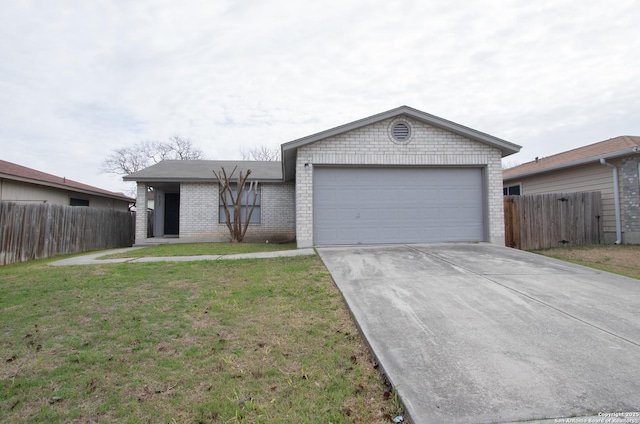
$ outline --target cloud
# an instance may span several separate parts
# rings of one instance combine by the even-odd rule
[[[238,159],[241,148],[263,145],[273,146],[405,104],[525,146],[522,153],[513,158],[524,161],[622,134],[640,134],[635,118],[640,110],[640,84],[636,76],[640,58],[639,11],[634,1],[603,2],[570,0],[515,2],[507,0],[370,2],[257,0],[241,3],[230,1],[143,1],[15,2],[4,5],[0,21],[0,145],[4,159],[115,191],[123,185],[112,177],[98,175],[97,168],[110,150],[144,140],[164,140],[175,134],[191,138],[211,159]]]

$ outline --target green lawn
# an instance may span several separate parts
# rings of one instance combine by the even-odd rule
[[[16,423],[37,422],[99,422],[210,423],[214,422],[291,423],[389,422],[389,418],[402,412],[395,397],[385,390],[384,380],[372,364],[372,359],[325,267],[317,256],[257,260],[49,267],[44,260],[0,267],[0,421]]]
[[[290,243],[280,244],[274,243],[175,243],[152,246],[130,251],[125,253],[105,255],[99,259],[118,258],[143,257],[157,256],[155,257],[172,256],[226,255],[232,254],[266,252],[288,250],[296,249],[296,243]]]

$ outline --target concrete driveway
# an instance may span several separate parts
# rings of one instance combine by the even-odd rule
[[[596,416],[600,413],[635,412],[626,422],[640,422],[640,311],[640,281],[562,262],[529,253],[487,244],[430,244],[412,245],[338,247],[319,248],[318,252],[335,280],[384,371],[401,396],[413,423],[501,423],[551,419],[547,422],[588,422],[577,420],[560,421],[553,418]]]

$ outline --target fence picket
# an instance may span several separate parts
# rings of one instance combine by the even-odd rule
[[[44,203],[25,204],[13,202],[0,202],[0,266],[32,259],[39,259],[55,255],[129,246],[133,244],[135,229],[135,217],[134,213],[104,209],[55,205]]]
[[[504,197],[505,223],[505,246],[526,250],[554,247],[564,244],[562,240],[571,244],[599,244],[603,240],[602,215],[602,201],[600,192],[579,192],[575,193],[551,193],[532,195],[510,195]]]

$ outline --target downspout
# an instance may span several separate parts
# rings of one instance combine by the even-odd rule
[[[601,157],[600,162],[603,165],[613,168],[614,199],[616,226],[616,239],[615,244],[618,245],[622,244],[621,235],[621,229],[620,206],[619,191],[618,174],[618,170],[617,166],[607,163],[605,159]]]

